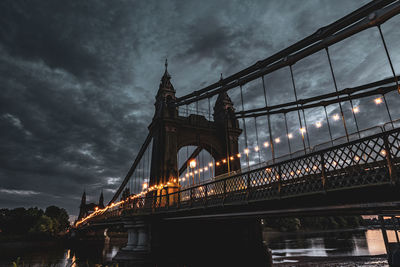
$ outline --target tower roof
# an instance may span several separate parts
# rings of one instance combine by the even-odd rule
[[[156,98],[158,98],[160,96],[164,96],[164,97],[168,95],[174,96],[175,94],[175,90],[170,80],[171,80],[171,76],[168,72],[168,62],[166,58],[165,63],[165,71],[161,79],[161,80],[157,94]]]

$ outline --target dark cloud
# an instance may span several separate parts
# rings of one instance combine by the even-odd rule
[[[0,105],[0,202],[2,207],[61,205],[76,215],[81,193],[85,187],[94,202],[103,188],[106,200],[110,198],[129,168],[145,137],[154,111],[154,98],[163,69],[163,60],[169,56],[169,73],[179,96],[218,80],[221,72],[227,76],[274,53],[363,5],[367,1],[304,1],[300,4],[296,1],[200,1],[52,1],[10,1],[0,2],[0,82],[1,86]],[[374,28],[356,38],[332,47],[332,58],[340,88],[347,87],[390,76],[385,56]],[[334,90],[325,55],[322,51],[296,64],[293,68],[300,99]],[[267,94],[271,104],[275,104],[294,99],[288,68],[266,76]],[[327,134],[326,124],[318,132],[313,123],[324,120],[322,110],[305,111],[313,144],[325,141]],[[259,79],[245,86],[245,108],[263,106],[262,87]],[[394,51],[399,45],[399,32],[394,31],[398,17],[383,26],[396,68],[400,67],[400,55]],[[382,107],[371,105],[372,98],[355,103],[362,109],[371,111],[370,120],[360,117],[359,121],[364,129],[383,119]],[[295,133],[292,146],[294,150],[302,148],[298,133],[297,113],[288,113],[289,131]],[[274,136],[284,136],[285,130],[282,116],[272,116]],[[268,139],[265,117],[257,121],[260,143]],[[254,122],[250,119],[245,122],[249,130],[249,143],[257,145],[254,133]],[[230,94],[238,110],[241,110],[239,92],[235,89]],[[346,119],[354,131],[354,122],[346,104]],[[340,123],[331,123],[335,133],[344,134]],[[388,100],[390,107],[396,107],[396,94],[391,94]],[[338,105],[328,107],[330,116],[338,112]],[[287,145],[282,138],[280,154],[287,153]],[[400,112],[394,108],[393,116],[397,118]],[[207,104],[204,100],[199,107],[207,109]],[[263,158],[268,158],[268,151],[263,151]]]

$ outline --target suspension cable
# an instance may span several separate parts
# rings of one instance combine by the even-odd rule
[[[247,133],[245,121],[245,118],[242,118],[244,128],[245,142],[245,151],[247,151],[248,147],[247,137]],[[240,85],[240,93],[241,99],[242,111],[244,111],[244,105],[243,98],[242,85]],[[249,168],[249,162],[248,153],[245,152],[246,156],[247,167]]]
[[[351,98],[350,98],[350,94],[348,94],[348,95],[350,99],[349,101],[351,106],[351,111],[352,109],[353,116],[355,123],[356,128],[359,138],[361,138],[361,136],[359,128],[357,119],[356,115],[356,111],[353,105],[353,102]]]
[[[293,156],[290,154],[292,154],[290,141],[288,129],[287,118],[286,113],[284,113],[284,117],[285,123],[286,133],[288,145],[290,157]]]
[[[296,88],[294,80],[293,72],[292,67],[292,65],[289,65],[290,72],[291,76],[292,83],[294,91],[294,94],[296,102],[298,101],[297,95]],[[300,112],[301,111],[297,110],[299,122],[300,124],[300,130],[301,132],[303,128],[301,119]],[[301,135],[302,137],[302,139],[304,150],[305,155],[307,153],[305,141],[303,132]],[[298,107],[298,103],[296,103],[297,108]]]
[[[259,141],[258,134],[257,121],[257,117],[254,117],[255,129],[256,136],[257,146],[258,157],[259,159],[259,163],[261,163],[261,157],[260,150]]]
[[[304,124],[306,135],[308,146],[310,149],[311,145],[310,147],[310,142],[308,130],[307,124],[306,120],[305,111],[303,107],[303,104],[301,104],[301,107],[303,116]],[[304,134],[303,132],[302,134]]]
[[[269,135],[271,150],[272,160],[274,164],[275,161],[275,156],[273,140],[271,126],[270,120],[270,116],[268,113],[267,118],[267,120]],[[262,81],[264,96],[266,108],[268,107],[268,105],[266,93],[266,89],[265,85],[264,76],[262,76]]]
[[[381,27],[379,24],[378,27],[377,25],[379,31],[382,42],[388,59],[389,63],[394,79],[397,86],[397,89],[400,94],[400,88],[397,76],[396,76],[394,68],[392,62],[387,46],[382,32]]]
[[[336,80],[332,65],[330,56],[328,47],[326,47],[325,50],[327,54],[328,59],[331,72],[331,73],[333,80],[336,93],[338,93],[338,89]],[[349,137],[347,128],[345,120],[343,111],[341,102],[338,102],[340,109],[340,111],[344,128],[347,140],[348,141],[349,141]],[[339,99],[339,97],[337,94],[337,98]]]
[[[326,119],[329,132],[330,138],[332,145],[333,147],[333,139],[330,125],[329,118],[327,113],[326,106],[324,106],[324,110]]]

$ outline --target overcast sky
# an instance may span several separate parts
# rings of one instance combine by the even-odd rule
[[[43,208],[53,204],[66,208],[70,214],[76,215],[84,187],[90,201],[97,201],[102,188],[107,202],[131,165],[147,133],[147,128],[153,115],[155,97],[160,79],[164,71],[164,59],[168,57],[169,69],[178,97],[218,80],[221,72],[226,77],[286,47],[358,8],[369,1],[291,0],[257,1],[65,1],[44,0],[30,1],[8,0],[0,3],[0,207],[38,206]],[[332,47],[332,60],[337,76],[339,89],[385,78],[391,75],[377,29],[374,28]],[[334,91],[325,55],[322,51],[294,65],[294,73],[300,98]],[[269,97],[272,105],[294,99],[288,68],[266,77]],[[382,26],[397,70],[400,69],[400,33],[394,29],[400,22],[397,16]],[[369,116],[360,117],[360,124],[365,128],[388,120],[371,103],[371,98],[356,104]],[[247,98],[246,107],[263,105],[259,83],[244,87]],[[306,114],[310,124],[321,119],[321,111],[309,110]],[[282,119],[276,116],[274,131],[281,135]],[[309,130],[313,135],[313,144],[323,141],[315,130]],[[233,91],[230,95],[238,108],[238,91]],[[390,106],[395,107],[397,94],[389,96]],[[260,131],[260,139],[267,139],[265,129]],[[295,132],[298,127],[294,121],[289,128]],[[337,107],[333,106],[329,108],[330,115],[337,111]],[[394,117],[399,117],[399,110],[394,108]],[[291,118],[297,118],[295,114],[287,114]]]

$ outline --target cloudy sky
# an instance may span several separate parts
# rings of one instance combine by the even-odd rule
[[[164,60],[168,56],[170,72],[178,97],[218,80],[221,72],[225,77],[288,46],[367,3],[368,1],[289,0],[251,1],[59,1],[50,0],[32,1],[8,0],[0,3],[0,207],[38,206],[43,208],[52,204],[64,207],[73,215],[77,214],[82,191],[85,187],[90,200],[96,201],[102,188],[107,202],[128,170],[146,135],[154,110],[154,99],[164,68]],[[332,47],[332,59],[338,80],[339,89],[385,78],[391,75],[377,29],[373,28]],[[293,67],[300,98],[334,91],[324,52],[320,52],[298,63]],[[274,104],[294,99],[288,68],[266,76],[269,100]],[[394,29],[400,21],[397,16],[382,26],[397,70],[400,69],[400,33]],[[371,104],[371,99],[356,103],[365,115],[360,120],[363,129],[388,120],[381,108]],[[255,82],[245,87],[246,107],[262,107],[261,86]],[[310,124],[321,119],[321,111],[312,110],[305,112]],[[313,144],[324,141],[325,135],[310,129]],[[278,115],[273,119],[275,135],[281,133],[282,119]],[[390,94],[388,102],[393,108],[399,102],[396,94]],[[239,106],[238,91],[231,91],[232,100]],[[266,129],[260,129],[260,139],[267,139]],[[294,120],[289,126],[294,133],[298,127]],[[337,112],[337,106],[328,108],[331,115]],[[400,112],[395,107],[392,115],[398,118]],[[338,124],[337,135],[343,134]],[[348,111],[349,125],[353,121]],[[288,114],[289,118],[297,118],[295,114]],[[264,117],[257,122],[262,126]]]

